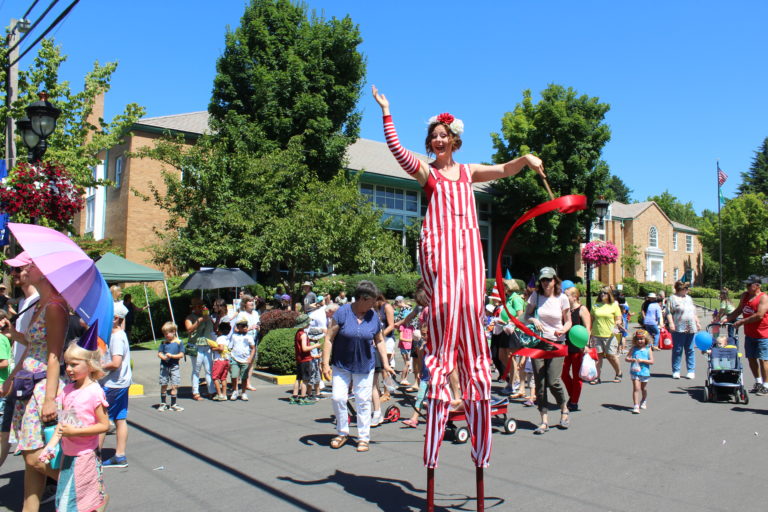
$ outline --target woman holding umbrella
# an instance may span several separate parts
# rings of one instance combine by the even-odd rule
[[[35,382],[30,395],[17,401],[13,416],[12,429],[25,460],[24,494],[23,512],[39,511],[40,499],[44,489],[47,476],[57,479],[59,473],[37,459],[45,445],[42,424],[57,420],[57,405],[55,400],[61,389],[60,376],[60,361],[68,324],[68,305],[39,269],[33,262],[21,268],[21,272],[27,272],[29,282],[35,286],[40,296],[30,326],[24,335],[12,328],[14,339],[27,346],[27,354],[21,365],[16,369],[11,377],[25,371]],[[13,378],[9,378],[3,387],[3,396],[10,392]]]

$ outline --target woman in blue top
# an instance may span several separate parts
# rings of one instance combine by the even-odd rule
[[[375,361],[374,350],[378,350],[383,364],[383,372],[395,375],[388,362],[378,314],[373,310],[379,291],[371,281],[359,281],[354,294],[355,302],[341,306],[333,317],[327,333],[323,349],[322,369],[323,377],[327,380],[332,380],[333,406],[336,419],[337,436],[331,441],[331,447],[337,449],[347,443],[349,436],[349,425],[347,409],[348,391],[351,382],[356,403],[358,435],[357,452],[364,452],[369,450],[371,414],[371,400]]]

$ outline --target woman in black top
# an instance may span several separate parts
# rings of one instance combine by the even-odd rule
[[[570,411],[578,410],[578,404],[582,388],[582,382],[579,374],[584,354],[585,348],[579,348],[572,344],[567,337],[568,354],[565,358],[561,377],[568,392],[569,397],[567,406]],[[591,316],[588,309],[580,304],[580,291],[575,287],[571,287],[564,292],[569,300],[571,311],[572,326],[581,325],[585,327],[589,333],[591,330]]]

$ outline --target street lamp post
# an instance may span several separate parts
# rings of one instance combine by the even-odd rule
[[[39,95],[40,100],[33,103],[25,108],[27,116],[17,121],[16,126],[22,135],[22,139],[29,152],[29,161],[34,164],[40,161],[44,155],[47,149],[47,139],[55,130],[57,118],[60,116],[61,111],[48,101],[48,94],[42,91]]]
[[[607,213],[610,202],[601,197],[593,202],[592,205],[601,223]],[[586,296],[588,310],[591,310],[592,305],[591,286],[591,275],[592,267],[591,263],[587,260],[585,269],[586,275]],[[591,242],[591,235],[592,219],[590,218],[587,223],[586,230],[586,243]]]

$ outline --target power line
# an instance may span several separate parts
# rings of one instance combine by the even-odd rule
[[[27,10],[22,17],[22,19],[26,19],[27,17],[34,8],[38,2],[40,0],[34,0],[33,2]]]
[[[21,44],[24,40],[36,27],[45,17],[52,8],[57,4],[59,0],[53,0],[51,4],[48,7],[42,14],[29,28],[19,39],[12,47],[7,50],[8,54]],[[22,19],[26,19],[26,14],[28,14],[34,6],[34,2],[33,4]],[[38,42],[36,41],[32,46]],[[37,0],[35,0],[36,4]]]
[[[58,23],[64,19],[79,1],[80,0],[74,0],[54,21],[37,39],[14,60],[9,66],[16,64],[22,58],[32,49],[36,46],[38,42],[44,38]]]

